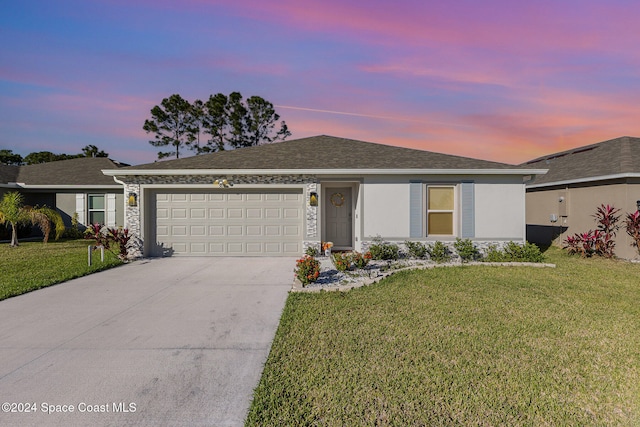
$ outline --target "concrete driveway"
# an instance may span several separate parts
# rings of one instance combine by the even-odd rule
[[[238,426],[242,425],[269,351],[293,277],[294,258],[166,258],[140,261],[0,302],[0,402],[5,402],[0,417],[0,425],[27,426],[63,425],[68,426],[136,425],[161,426]]]

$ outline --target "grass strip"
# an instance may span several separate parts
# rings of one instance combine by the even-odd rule
[[[0,244],[0,300],[19,295],[35,290],[116,266],[123,263],[111,251],[105,251],[105,261],[101,263],[99,252],[94,252],[93,265],[89,268],[87,260],[87,248],[90,243],[86,240],[68,240],[66,241],[55,241],[45,244],[41,242],[22,242],[17,248],[12,248],[7,244]]]

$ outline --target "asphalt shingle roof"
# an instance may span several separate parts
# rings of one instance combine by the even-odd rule
[[[5,184],[9,182],[15,182],[19,172],[20,166],[15,166],[0,164],[0,184]]]
[[[529,185],[537,185],[565,181],[630,173],[640,173],[640,138],[627,136],[552,154],[529,161],[520,166],[532,168],[549,168],[547,174],[538,176]]]
[[[5,181],[3,177],[2,183],[15,182],[31,185],[116,185],[112,177],[104,175],[100,170],[107,169],[116,169],[120,165],[107,158],[97,157],[95,158],[80,158],[16,167],[19,171],[13,178]]]
[[[195,169],[290,169],[294,170],[333,169],[517,169],[521,167],[506,164],[432,152],[322,135],[247,148],[219,152],[185,158],[139,165],[122,169],[147,170]]]

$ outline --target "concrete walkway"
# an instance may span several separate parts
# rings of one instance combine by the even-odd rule
[[[235,426],[242,425],[269,351],[292,280],[294,258],[166,258],[140,261],[0,302],[0,401],[15,405],[8,408],[22,413],[0,411],[0,425],[27,426],[145,425],[152,426]]]

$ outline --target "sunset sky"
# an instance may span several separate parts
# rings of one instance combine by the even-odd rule
[[[97,145],[116,160],[136,164],[154,161],[158,150],[147,142],[153,138],[141,129],[152,107],[176,92],[191,101],[217,93],[241,92],[245,97],[258,95],[272,102],[293,133],[290,139],[323,134],[512,163],[518,163],[549,153],[627,135],[640,137],[640,3],[636,0],[540,0],[528,2],[508,0],[395,1],[363,0],[249,0],[215,1],[207,0],[2,1],[0,24],[0,147],[25,155],[35,150],[77,154],[87,144]]]

